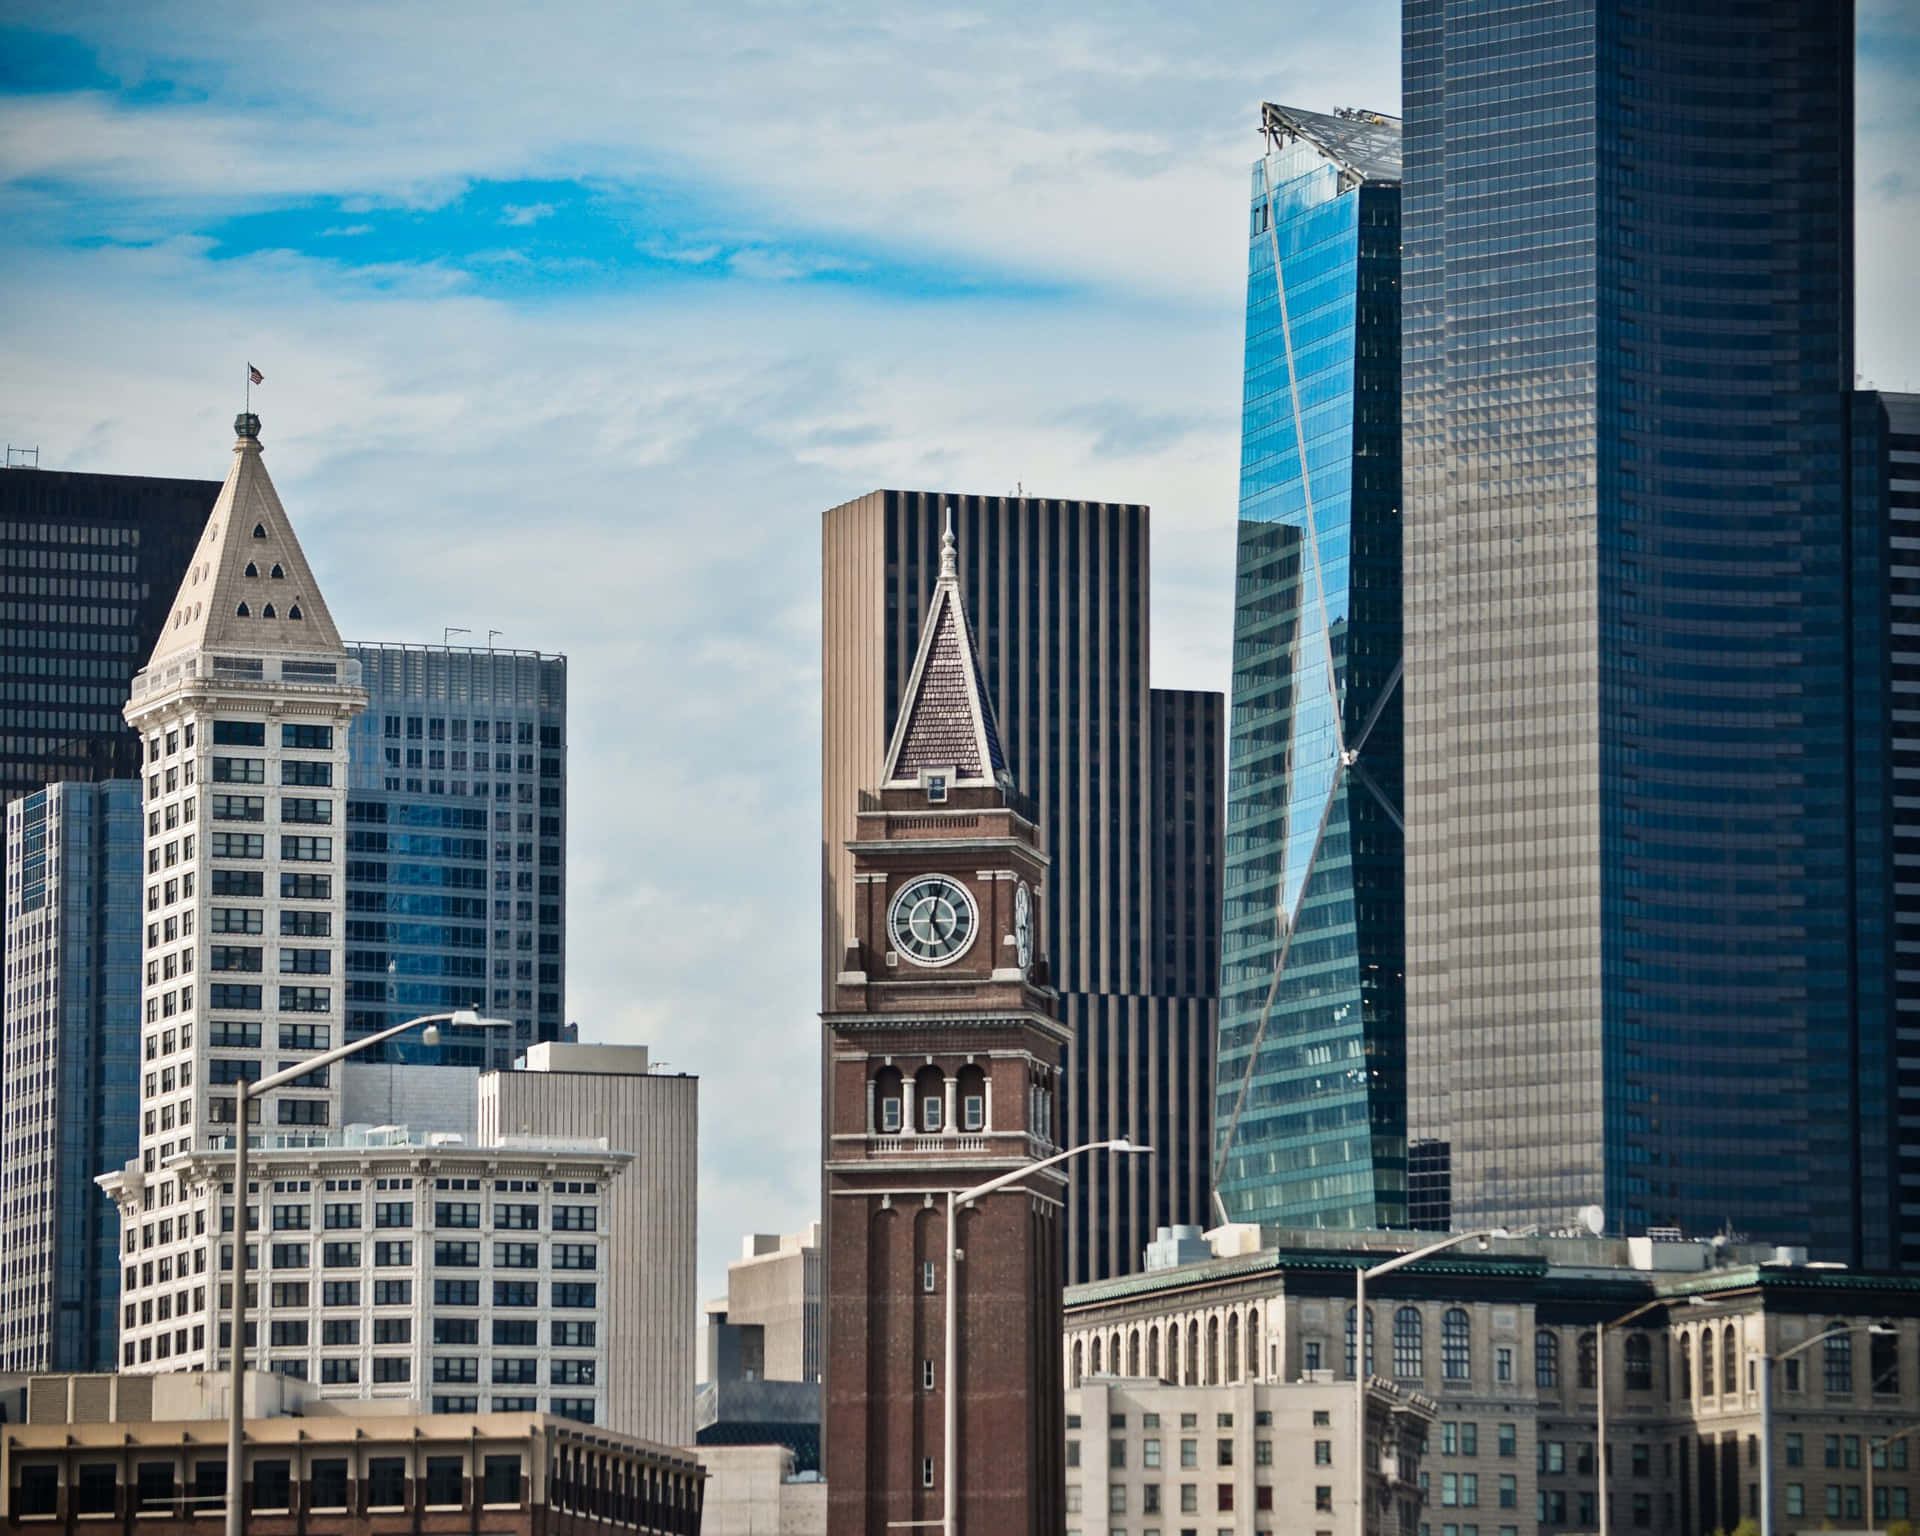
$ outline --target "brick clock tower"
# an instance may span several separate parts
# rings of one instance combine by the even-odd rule
[[[830,1536],[881,1536],[953,1521],[947,1536],[1054,1536],[1065,1527],[1062,1353],[1063,1172],[1050,1168],[1020,1178],[1021,1166],[1052,1154],[1066,1029],[1057,1021],[1035,930],[1047,866],[1032,813],[1012,790],[959,592],[950,524],[937,583],[878,793],[862,795],[854,841],[853,934],[824,1016],[827,1090],[828,1332],[825,1443]],[[948,1196],[1010,1173],[1014,1180],[957,1212],[958,1264],[949,1290]],[[954,1308],[956,1378],[947,1379],[948,1308]],[[956,1393],[954,1447],[947,1446],[948,1393]]]

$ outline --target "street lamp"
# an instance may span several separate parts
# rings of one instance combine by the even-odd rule
[[[1764,1313],[1760,1377],[1761,1400],[1760,1461],[1761,1536],[1773,1536],[1772,1368],[1776,1359],[1783,1361],[1836,1337],[1852,1334],[1860,1325],[1843,1323],[1774,1356],[1765,1350]],[[1893,1335],[1897,1330],[1881,1324],[1868,1324],[1867,1331],[1870,1335]],[[1871,1527],[1871,1512],[1867,1519]]]
[[[226,1470],[226,1536],[244,1536],[241,1497],[245,1351],[244,1332],[246,1303],[248,1184],[248,1105],[267,1091],[286,1084],[424,1024],[424,1043],[437,1045],[439,1021],[466,1028],[511,1027],[509,1021],[481,1017],[475,1010],[467,1009],[420,1016],[288,1066],[251,1084],[243,1079],[237,1085],[234,1178],[236,1213],[236,1248],[231,1306],[230,1400]]]
[[[1354,1478],[1356,1519],[1355,1536],[1366,1536],[1366,1469],[1364,1452],[1366,1417],[1366,1385],[1367,1381],[1365,1288],[1368,1274],[1382,1275],[1461,1244],[1478,1240],[1484,1249],[1491,1238],[1509,1236],[1507,1229],[1496,1227],[1464,1232],[1400,1255],[1374,1266],[1362,1265],[1356,1269],[1354,1321],[1354,1339],[1355,1421],[1353,1433]]]
[[[1104,1150],[1127,1155],[1146,1155],[1154,1149],[1123,1137],[1076,1146],[1039,1161],[1030,1162],[966,1190],[948,1193],[947,1211],[944,1412],[944,1484],[942,1536],[955,1536],[959,1472],[957,1458],[957,1359],[958,1349],[956,1273],[960,1251],[957,1245],[957,1209],[1033,1174],[1086,1153]]]
[[[1874,1532],[1876,1518],[1874,1494],[1874,1452],[1876,1447],[1884,1448],[1897,1441],[1902,1441],[1920,1432],[1920,1422],[1885,1436],[1867,1438],[1866,1477],[1867,1499],[1866,1519],[1868,1533]]]
[[[1647,1302],[1614,1319],[1600,1323],[1596,1330],[1597,1430],[1598,1468],[1598,1536],[1609,1536],[1610,1528],[1606,1390],[1608,1373],[1605,1340],[1607,1329],[1621,1326],[1652,1310],[1682,1304],[1702,1304],[1710,1298],[1690,1294],[1683,1298],[1661,1297]]]

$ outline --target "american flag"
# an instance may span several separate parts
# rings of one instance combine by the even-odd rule
[[[248,368],[250,382],[254,384],[259,384],[264,382],[264,376],[256,367],[249,363]]]

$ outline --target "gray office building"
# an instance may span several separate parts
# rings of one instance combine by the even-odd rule
[[[8,468],[0,474],[0,804],[54,781],[138,777],[141,758],[138,740],[120,716],[134,674],[151,652],[220,487],[220,482]]]
[[[118,1221],[94,1185],[95,1176],[138,1155],[140,1114],[143,812],[138,780],[57,784],[21,797],[5,807],[4,1063],[0,1071],[0,1372],[110,1371],[116,1368],[121,1265]]]
[[[1852,385],[1852,8],[1845,0],[1700,0],[1690,5],[1406,1],[1404,6],[1403,369],[1408,1078],[1414,1184],[1445,1168],[1413,1219],[1516,1226],[1603,1204],[1613,1231],[1734,1229],[1872,1267],[1888,1262],[1884,1109],[1856,1087],[1882,1050],[1855,1015],[1853,931],[1859,894],[1850,849],[1848,396]]]
[[[513,1022],[512,1036],[444,1029],[438,1050],[415,1043],[377,1047],[400,1059],[438,1058],[452,1064],[505,1066],[531,1043],[565,1037],[566,658],[537,652],[443,646],[354,644],[347,651],[359,664],[370,705],[350,730],[346,893],[346,1034],[352,1039],[426,1012],[468,1008]]]

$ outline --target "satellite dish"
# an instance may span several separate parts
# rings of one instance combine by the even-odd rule
[[[1596,1203],[1582,1207],[1579,1213],[1579,1220],[1591,1235],[1598,1237],[1604,1233],[1606,1219],[1604,1208]]]

